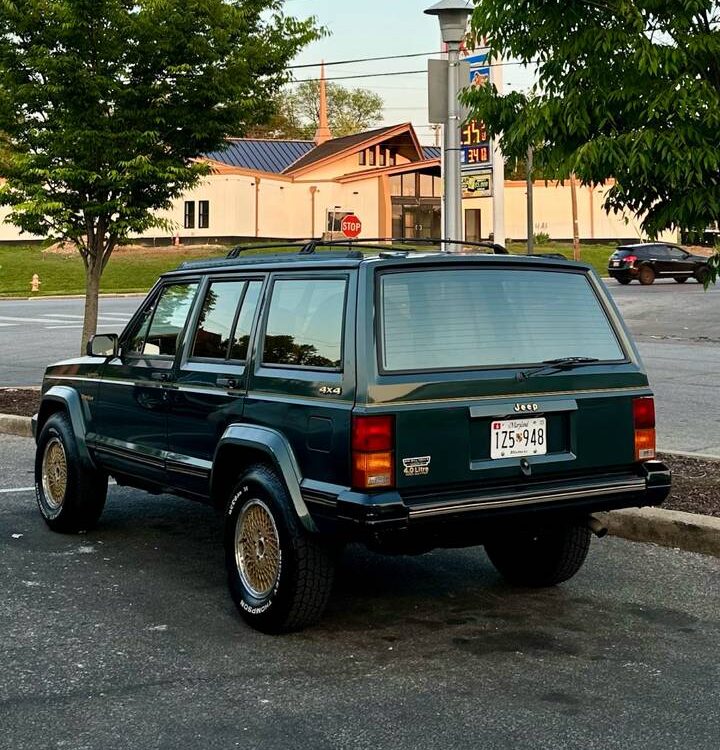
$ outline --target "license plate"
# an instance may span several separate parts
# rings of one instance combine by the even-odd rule
[[[612,266],[615,267],[619,267],[621,264],[621,262],[619,261],[612,261]]]
[[[491,422],[490,447],[490,455],[492,459],[497,459],[518,456],[543,455],[547,453],[547,435],[545,418],[496,421]]]

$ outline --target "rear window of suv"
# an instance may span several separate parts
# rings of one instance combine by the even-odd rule
[[[551,271],[466,268],[462,269],[385,273],[381,275],[379,297],[381,310],[380,355],[382,370],[389,371],[445,370],[526,365],[564,357],[589,357],[604,361],[623,361],[625,356],[615,332],[588,279],[583,274]]]

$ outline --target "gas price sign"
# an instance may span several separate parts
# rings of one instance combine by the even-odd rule
[[[481,121],[472,120],[463,124],[461,128],[461,163],[463,171],[470,172],[476,172],[479,166],[486,168],[491,165],[492,157],[489,139],[484,125]],[[470,65],[470,85],[474,87],[484,85],[489,81],[490,70],[488,63],[488,58],[487,54],[483,54],[465,58]]]

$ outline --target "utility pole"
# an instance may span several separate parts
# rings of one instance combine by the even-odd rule
[[[534,250],[534,227],[533,204],[533,148],[531,144],[527,150],[526,174],[527,186],[527,254],[531,254]]]
[[[447,46],[448,62],[447,119],[444,124],[443,165],[444,195],[444,238],[447,252],[455,252],[462,241],[462,205],[460,171],[460,130],[461,120],[459,98],[460,81],[459,70],[460,45],[467,33],[467,20],[472,9],[468,0],[442,0],[425,11],[426,14],[437,16],[440,24],[442,40]]]
[[[573,255],[575,261],[580,261],[579,233],[578,208],[577,203],[577,196],[575,175],[573,171],[570,176],[571,197],[572,211],[573,235]]]

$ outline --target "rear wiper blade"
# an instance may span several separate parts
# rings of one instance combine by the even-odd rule
[[[574,367],[598,362],[599,358],[584,357],[576,356],[545,360],[537,367],[522,371],[517,373],[515,377],[516,381],[521,382],[535,375],[554,370],[570,369]]]

